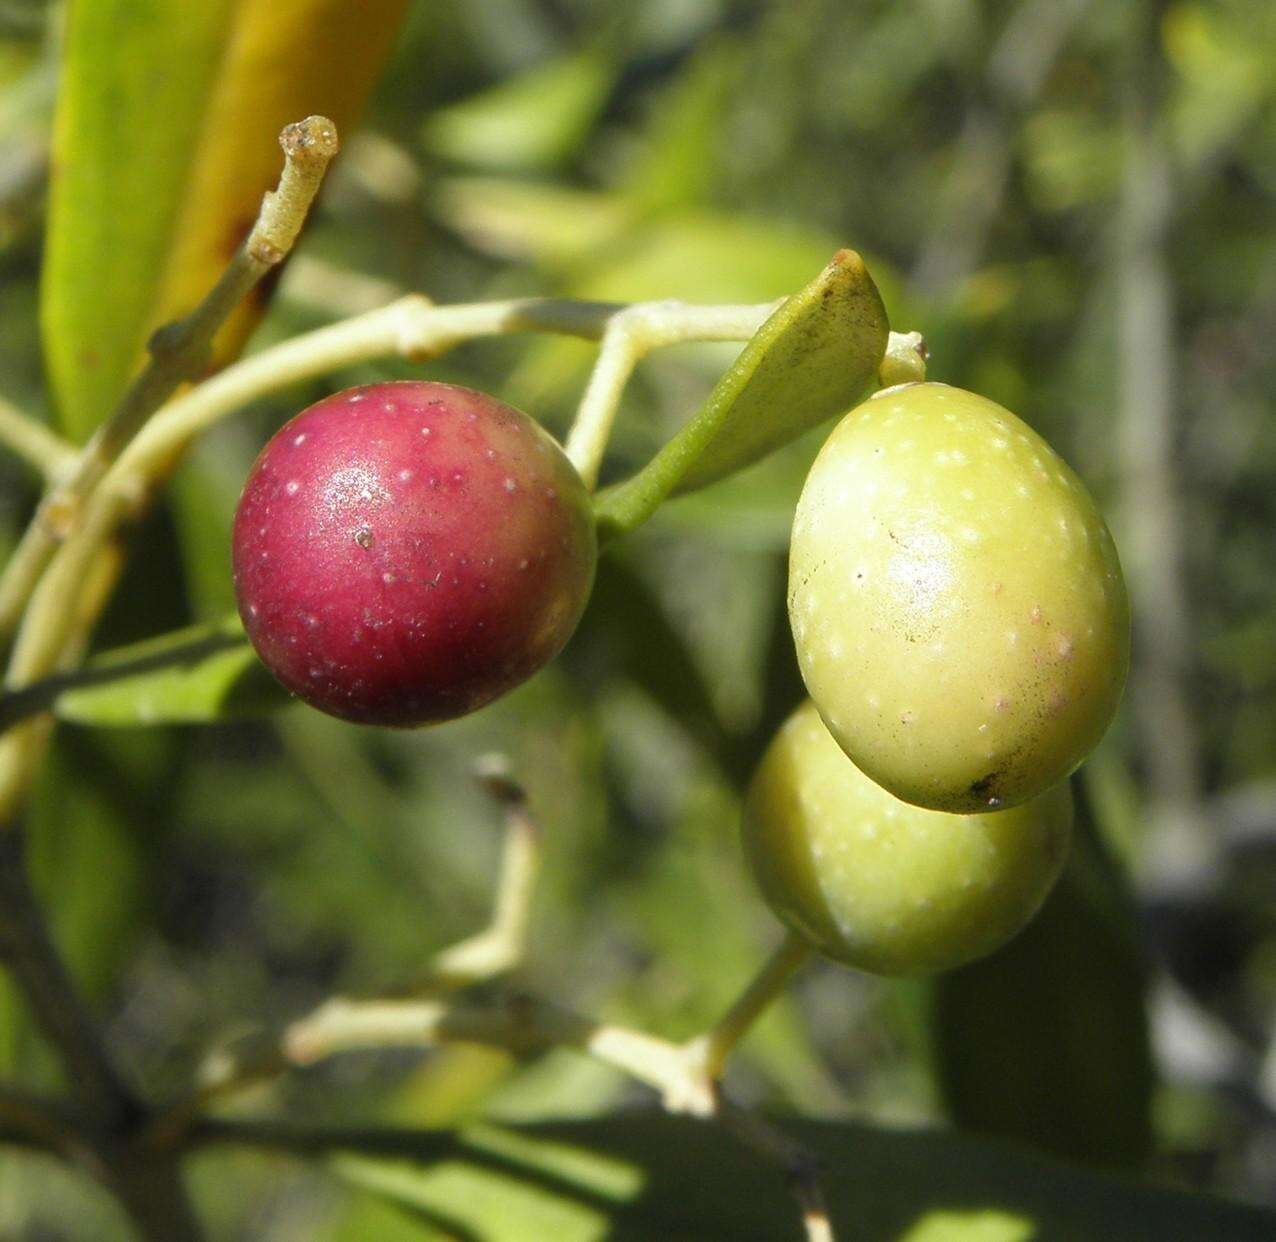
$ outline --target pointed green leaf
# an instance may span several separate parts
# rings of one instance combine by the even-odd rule
[[[431,115],[424,129],[427,145],[437,154],[460,163],[484,167],[526,169],[552,167],[573,154],[593,124],[611,88],[616,73],[609,57],[600,51],[587,50],[547,62]]]
[[[847,411],[875,374],[885,351],[889,327],[883,303],[863,262],[855,252],[842,249],[813,283],[786,300],[759,330],[717,384],[703,407],[637,475],[600,493],[595,508],[603,535],[631,530],[647,519],[668,495],[705,486],[752,463],[826,419]]]
[[[290,701],[286,692],[267,674],[235,619],[218,625],[193,627],[103,654],[73,676],[75,684],[61,691],[53,702],[54,713],[61,719],[97,726],[142,726],[163,723],[204,723],[263,713]]]

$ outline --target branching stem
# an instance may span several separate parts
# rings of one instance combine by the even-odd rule
[[[689,1052],[699,1058],[704,1074],[713,1081],[720,1078],[732,1051],[771,1003],[783,990],[795,972],[813,956],[813,950],[809,943],[795,933],[789,933],[737,1000],[711,1030],[688,1045]]]
[[[129,387],[114,413],[102,424],[62,480],[47,495],[0,580],[0,636],[11,631],[56,547],[76,528],[84,503],[123,449],[182,382],[199,378],[208,368],[213,338],[228,317],[260,279],[284,258],[297,235],[338,144],[334,124],[321,116],[286,127],[280,138],[286,161],[277,191],[266,194],[257,221],[211,291],[187,318],[158,329],[148,345],[150,361]]]
[[[610,319],[602,338],[602,346],[565,447],[568,456],[589,488],[595,487],[601,463],[623,391],[637,363],[655,348],[677,343],[695,341],[748,341],[775,310],[778,302],[751,306],[693,306],[670,301],[630,306]]]

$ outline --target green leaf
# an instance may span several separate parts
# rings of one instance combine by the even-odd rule
[[[640,140],[638,154],[625,169],[617,187],[625,197],[648,212],[709,200],[713,182],[721,167],[733,154],[723,140],[724,119],[743,72],[744,56],[742,45],[729,35],[708,42],[697,51],[656,102]]]
[[[573,154],[592,126],[613,84],[615,71],[608,55],[591,50],[565,56],[534,68],[431,115],[424,129],[425,141],[434,153],[458,162],[475,166],[528,170],[555,166]]]
[[[164,784],[163,765],[155,762],[174,750],[162,733],[133,737],[135,753],[121,758],[102,748],[81,745],[82,737],[61,733],[33,796],[28,828],[32,881],[49,914],[55,937],[77,981],[93,995],[101,996],[132,949],[143,920],[152,857],[142,849],[130,813],[135,810],[120,759],[125,757],[139,763],[147,777]],[[147,790],[148,795],[163,798],[164,790]]]
[[[271,678],[257,658],[236,618],[216,625],[193,627],[103,654],[74,676],[74,684],[58,693],[52,707],[60,719],[96,726],[143,726],[164,723],[204,723],[263,713],[291,701],[285,691]]]
[[[173,223],[180,208],[194,152],[193,139],[222,53],[231,0],[73,0],[69,7],[55,143],[55,159],[41,295],[41,321],[47,367],[62,430],[75,439],[85,439],[119,397],[139,358],[163,272]]]
[[[940,1085],[954,1120],[962,1127],[1031,1144],[1046,1152],[1084,1163],[1136,1167],[1149,1156],[1152,1146],[1153,1063],[1144,1001],[1145,975],[1128,926],[1129,908],[1102,869],[1087,833],[1081,832],[1073,862],[1039,915],[1019,937],[993,956],[934,980],[932,1017]]]
[[[544,266],[570,266],[634,226],[639,218],[635,206],[618,196],[511,177],[468,176],[448,178],[434,188],[435,213],[474,247],[501,258],[535,262]]]
[[[255,218],[263,193],[275,184],[282,163],[276,137],[283,125],[315,112],[331,117],[344,134],[352,127],[401,22],[407,0],[271,0],[70,0],[55,134],[51,197],[41,295],[41,323],[46,364],[63,431],[83,440],[115,405],[142,358],[145,340],[157,325],[187,313],[208,292]],[[237,352],[266,306],[269,288],[260,286],[255,297],[240,305],[214,341],[213,364],[220,365]]]
[[[845,412],[873,377],[885,351],[889,327],[883,303],[859,255],[842,249],[814,282],[785,301],[759,330],[715,386],[704,406],[637,475],[598,494],[596,509],[602,535],[630,530],[646,520],[669,494],[705,486],[752,463],[834,415]]]
[[[412,1162],[414,1138],[407,1134],[398,1144],[397,1159],[341,1154],[334,1169],[349,1184],[397,1206],[422,1226],[420,1236],[481,1237],[487,1242],[542,1237],[560,1242],[718,1239],[745,1242],[799,1237],[799,1215],[779,1169],[762,1163],[716,1127],[685,1118],[639,1113],[601,1120],[507,1129],[483,1127],[464,1132],[453,1142],[435,1132],[416,1139],[420,1163]],[[1254,1242],[1274,1236],[1276,1217],[1258,1209],[1050,1165],[1036,1157],[952,1133],[874,1129],[866,1126],[784,1120],[784,1128],[819,1156],[836,1234],[862,1242],[1009,1242],[1080,1239],[1090,1242]]]

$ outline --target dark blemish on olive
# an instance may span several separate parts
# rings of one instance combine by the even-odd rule
[[[1002,799],[996,792],[997,783],[1001,772],[994,771],[977,780],[970,785],[969,792],[990,807],[994,808],[1000,805]]]

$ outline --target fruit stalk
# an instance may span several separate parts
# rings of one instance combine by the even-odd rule
[[[792,977],[814,954],[814,948],[797,933],[789,932],[742,994],[711,1030],[688,1045],[700,1059],[704,1074],[715,1082],[723,1075],[726,1062],[734,1048],[786,986]]]

